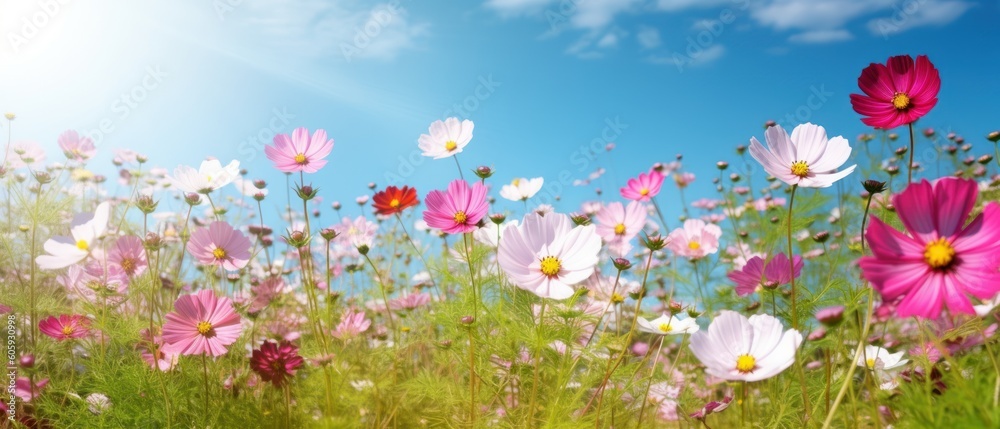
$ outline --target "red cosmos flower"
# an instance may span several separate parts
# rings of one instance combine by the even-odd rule
[[[298,353],[298,348],[289,342],[284,341],[280,344],[266,340],[259,349],[253,351],[250,361],[251,368],[260,376],[262,380],[271,382],[274,386],[279,387],[283,385],[289,377],[294,376],[296,370],[304,364],[304,360]]]
[[[389,185],[386,189],[375,194],[373,198],[373,205],[376,209],[376,213],[383,215],[391,215],[400,213],[407,208],[415,206],[419,204],[416,189],[406,186],[399,188]]]
[[[854,110],[865,117],[862,122],[875,128],[888,129],[912,123],[929,112],[937,103],[937,97],[940,87],[940,79],[938,71],[925,55],[918,56],[916,62],[909,55],[889,57],[886,65],[873,63],[862,71],[857,83],[864,94],[850,94]]]

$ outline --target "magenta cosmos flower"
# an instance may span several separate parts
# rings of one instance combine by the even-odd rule
[[[507,228],[501,237],[498,258],[498,263],[514,284],[543,298],[566,299],[575,293],[573,286],[590,277],[599,261],[598,256],[601,246],[600,237],[596,234],[594,225],[575,227],[569,216],[563,214],[553,213],[543,216],[532,213],[526,215],[521,225]]]
[[[735,289],[738,296],[746,296],[758,291],[765,287],[773,288],[790,282],[793,276],[797,278],[800,274],[803,264],[801,256],[794,256],[792,264],[784,253],[778,253],[769,261],[765,261],[761,256],[754,256],[740,269],[728,273],[728,278],[736,284]]]
[[[940,87],[940,79],[938,71],[925,55],[918,56],[916,62],[908,55],[890,57],[885,65],[873,63],[863,70],[857,82],[864,94],[850,94],[850,100],[855,111],[864,116],[862,122],[875,128],[888,129],[912,123],[929,112],[937,103],[937,97]]]
[[[646,207],[642,202],[632,201],[626,206],[619,202],[613,202],[603,207],[595,216],[597,233],[608,245],[610,251],[618,256],[625,256],[631,249],[630,241],[640,233],[646,222]]]
[[[253,351],[250,360],[251,369],[259,375],[263,381],[270,382],[277,387],[283,386],[290,377],[294,376],[297,369],[303,366],[304,360],[298,353],[298,348],[286,340],[279,344],[271,341],[265,341],[259,349]]]
[[[90,321],[81,315],[61,315],[57,317],[49,317],[39,322],[39,331],[44,334],[57,340],[61,341],[85,337],[89,333],[90,327]]]
[[[698,259],[717,252],[719,247],[719,239],[722,234],[721,228],[714,224],[709,224],[699,219],[689,219],[684,222],[683,227],[677,228],[670,233],[668,237],[668,248],[678,255],[692,259]]]
[[[634,201],[648,202],[660,192],[664,177],[661,173],[655,170],[652,170],[647,173],[642,173],[636,178],[629,179],[625,187],[620,189],[621,196],[626,199]]]
[[[279,134],[274,137],[272,145],[265,146],[265,154],[274,164],[278,170],[287,173],[300,172],[315,173],[328,163],[324,158],[332,151],[334,144],[333,139],[328,139],[326,131],[322,129],[318,129],[310,136],[307,128],[301,127],[295,129],[291,136],[284,134]]]
[[[911,185],[892,200],[896,210],[909,235],[897,231],[873,215],[866,235],[873,255],[861,258],[860,265],[863,275],[882,296],[885,303],[901,298],[895,313],[901,317],[916,316],[933,319],[940,315],[944,303],[952,313],[974,314],[974,309],[968,298],[970,294],[982,300],[992,299],[1000,290],[1000,274],[997,256],[1000,252],[1000,207],[995,203],[987,203],[983,212],[965,226],[965,222],[974,207],[978,194],[976,181],[951,178],[943,178],[932,184],[925,180]]]
[[[235,312],[232,301],[226,297],[217,297],[212,290],[202,290],[196,293],[179,297],[174,304],[174,311],[167,314],[162,336],[165,351],[178,353],[184,355],[196,355],[205,354],[214,357],[224,355],[227,351],[226,347],[232,344],[240,337],[242,329],[240,316]]]
[[[773,377],[794,364],[797,349],[801,344],[803,337],[797,330],[791,329],[784,332],[782,323],[774,317],[766,314],[754,315],[748,318],[734,311],[723,310],[710,324],[707,331],[700,331],[693,334],[690,339],[690,348],[694,354],[706,367],[706,372],[710,375],[732,381],[757,381]]]
[[[198,260],[201,264],[222,266],[225,270],[238,270],[246,266],[251,256],[250,252],[251,244],[248,238],[240,232],[235,230],[227,223],[223,221],[215,221],[208,226],[197,230],[191,236],[187,246],[188,252]]]
[[[423,214],[424,221],[431,227],[439,229],[448,234],[457,234],[476,231],[478,222],[488,213],[488,204],[486,199],[487,187],[478,181],[471,188],[464,180],[456,180],[450,183],[446,191],[432,191],[424,198],[427,209]]]

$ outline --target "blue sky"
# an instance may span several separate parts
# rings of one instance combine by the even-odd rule
[[[337,142],[327,167],[312,178],[326,200],[350,201],[367,192],[367,182],[416,185],[422,196],[457,176],[453,161],[420,158],[416,140],[432,121],[452,115],[476,122],[475,137],[460,157],[464,168],[493,164],[497,186],[519,176],[546,177],[545,193],[563,195],[560,211],[573,211],[600,186],[611,199],[626,179],[682,152],[686,169],[699,177],[688,200],[711,195],[715,160],[736,158],[732,148],[762,134],[762,123],[770,118],[790,125],[811,120],[852,141],[865,130],[848,99],[862,68],[896,54],[928,54],[944,79],[937,108],[917,124],[960,133],[984,151],[993,149],[982,136],[998,127],[1000,51],[992,30],[1000,16],[1000,2],[953,0],[489,0],[482,2],[411,1],[218,0],[139,2],[45,0],[28,2],[0,0],[0,28],[5,39],[0,48],[0,110],[17,113],[13,139],[41,142],[57,159],[56,136],[67,128],[92,133],[99,142],[98,166],[109,166],[110,149],[128,147],[149,155],[153,164],[171,169],[179,164],[197,165],[205,156],[239,160],[252,176],[280,182],[260,148],[275,131],[289,133],[294,127],[325,128]],[[589,187],[571,186],[601,166],[609,172]],[[677,214],[673,189],[661,201],[667,211]],[[592,156],[587,151],[613,141],[618,148]]]

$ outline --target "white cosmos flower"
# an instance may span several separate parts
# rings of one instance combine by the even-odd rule
[[[851,148],[847,140],[840,136],[828,140],[825,129],[821,126],[807,123],[795,127],[790,138],[780,125],[771,126],[765,132],[767,149],[754,137],[751,138],[750,149],[751,156],[760,163],[768,173],[789,185],[798,185],[803,187],[824,188],[847,176],[856,168],[855,164],[841,171],[836,170],[849,159]]]
[[[640,331],[660,335],[692,334],[699,331],[699,326],[694,318],[690,318],[680,319],[665,313],[656,319],[650,320],[640,317],[636,320]]]
[[[449,157],[461,152],[466,145],[470,142],[473,136],[474,123],[469,120],[464,120],[459,122],[458,118],[450,117],[443,121],[438,120],[432,123],[429,128],[429,134],[422,134],[418,140],[418,147],[424,151],[421,155],[439,159]]]
[[[536,195],[543,186],[545,180],[541,177],[531,179],[523,178],[515,178],[510,184],[502,186],[499,194],[504,198],[513,201],[521,201],[529,199]]]
[[[498,225],[492,222],[488,222],[482,227],[473,232],[473,236],[477,241],[495,248],[497,247],[501,237],[506,229],[512,226],[516,227],[521,223],[517,220],[510,220]]]
[[[175,187],[185,192],[207,194],[227,185],[239,177],[239,161],[234,160],[224,167],[215,159],[209,159],[202,162],[198,171],[192,167],[183,165],[177,167],[174,171],[174,175],[167,178]]]
[[[690,348],[695,355],[706,367],[706,372],[713,376],[732,381],[757,381],[773,377],[788,368],[794,363],[796,351],[803,339],[801,333],[793,329],[783,331],[783,326],[780,321],[772,316],[763,314],[746,317],[734,311],[723,310],[710,324],[707,331],[698,331],[690,337]]]
[[[994,308],[1000,305],[1000,293],[990,300],[983,301],[982,305],[974,305],[973,307],[976,315],[980,317],[984,317],[990,314]]]
[[[75,216],[71,223],[71,236],[56,236],[46,241],[43,246],[48,255],[40,255],[36,258],[36,262],[40,268],[44,270],[64,268],[84,260],[90,253],[91,247],[95,240],[105,233],[110,215],[110,206],[108,202],[100,203],[94,213],[82,213]]]
[[[594,272],[601,246],[601,241],[593,225],[575,227],[568,215],[553,213],[543,216],[532,213],[525,216],[521,225],[505,229],[500,243],[498,255],[499,264],[514,284],[543,298],[566,299],[574,294],[573,286],[587,279]]]
[[[867,345],[862,353],[855,358],[857,366],[865,367],[870,370],[874,370],[878,367],[885,371],[888,371],[902,367],[910,361],[902,358],[906,352],[891,353],[887,350],[878,346]]]

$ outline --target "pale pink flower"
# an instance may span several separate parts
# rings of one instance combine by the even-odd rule
[[[567,215],[553,213],[543,217],[537,214],[527,214],[520,226],[507,228],[501,240],[498,257],[499,264],[510,278],[514,284],[543,298],[566,299],[574,294],[573,286],[587,279],[592,274],[597,263],[601,245],[600,240],[593,225],[575,227]]]
[[[640,233],[646,222],[646,208],[643,203],[636,201],[631,201],[626,208],[621,202],[614,202],[607,205],[595,215],[596,225],[596,231],[616,256],[625,256],[631,249],[630,241]]]
[[[367,319],[364,312],[357,312],[351,309],[347,309],[343,314],[339,323],[333,333],[334,337],[344,340],[353,338],[368,330],[371,325],[371,321]]]
[[[166,315],[166,322],[163,327],[164,350],[185,355],[205,355],[216,357],[227,353],[227,347],[237,341],[242,332],[241,318],[235,311],[231,300],[226,297],[217,297],[212,290],[202,290],[196,293],[179,297],[174,304],[174,310]]]
[[[717,252],[719,247],[719,239],[722,234],[721,228],[716,225],[707,223],[699,219],[689,219],[684,222],[683,227],[673,230],[668,237],[668,248],[678,255],[692,259],[699,259]]]
[[[322,129],[318,129],[310,136],[307,128],[301,127],[295,129],[291,136],[284,134],[278,134],[273,139],[273,145],[265,145],[265,154],[274,164],[278,170],[287,173],[299,172],[314,173],[325,166],[327,162],[324,158],[329,155],[334,146],[334,141],[327,138],[327,132]]]
[[[760,163],[768,173],[789,185],[796,185],[804,187],[825,188],[852,173],[857,166],[853,165],[841,171],[836,170],[850,158],[851,148],[847,140],[840,136],[828,139],[824,127],[808,123],[795,127],[790,138],[780,125],[771,126],[764,132],[768,146],[767,150],[754,136],[751,140],[749,150],[752,157]]]
[[[469,120],[462,120],[460,123],[458,118],[450,117],[443,121],[438,120],[432,123],[429,128],[429,134],[422,134],[418,140],[418,146],[423,151],[422,155],[439,159],[455,155],[463,151],[464,147],[470,142],[473,136],[474,123]]]
[[[705,366],[707,374],[731,381],[757,381],[773,377],[788,368],[794,363],[797,348],[802,344],[802,335],[796,330],[783,331],[783,326],[780,321],[772,316],[763,314],[746,317],[734,311],[723,310],[720,315],[713,320],[706,331],[699,331],[690,337],[690,348],[694,354]]]
[[[61,134],[58,139],[58,144],[67,158],[73,160],[82,162],[91,158],[96,154],[96,149],[93,141],[88,137],[80,136],[78,132],[73,130],[68,130]]]
[[[142,275],[145,271],[147,264],[146,253],[141,239],[134,236],[123,236],[118,238],[108,253],[108,262],[118,267],[131,278]]]
[[[250,252],[251,244],[248,238],[240,232],[234,229],[227,223],[223,221],[215,221],[208,226],[196,230],[191,236],[187,246],[187,251],[198,260],[201,264],[222,266],[226,270],[239,270],[246,266],[251,256]]]

